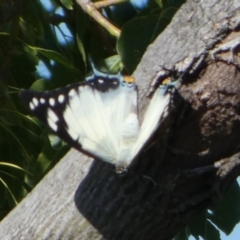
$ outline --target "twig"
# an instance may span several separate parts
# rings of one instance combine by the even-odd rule
[[[105,18],[99,13],[95,7],[95,5],[89,0],[76,0],[76,2],[80,5],[83,10],[84,11],[88,14],[101,25],[112,35],[118,38],[120,35],[120,30],[117,28],[112,24]]]
[[[104,1],[100,1],[93,3],[95,7],[95,8],[99,9],[100,8],[108,7],[112,5],[121,4],[119,3],[127,2],[127,0],[102,0]]]

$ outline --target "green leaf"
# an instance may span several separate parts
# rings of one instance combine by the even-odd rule
[[[157,35],[166,27],[169,22],[167,19],[162,17],[158,14],[152,14],[147,16],[135,18],[124,25],[119,39],[117,43],[117,50],[121,58],[129,73],[132,73],[140,61],[148,45],[153,42]]]
[[[36,91],[44,91],[49,90],[54,88],[54,86],[52,82],[48,80],[40,79],[37,80],[33,83],[29,89]]]
[[[7,75],[5,81],[10,81],[11,79],[13,84],[18,78],[20,82],[16,83],[26,88],[34,79],[33,72],[35,72],[38,61],[37,53],[34,49],[30,48],[27,44],[20,40],[16,39],[15,38],[14,46],[11,51],[11,55],[5,55],[0,53],[0,62],[7,64],[10,60],[11,64],[7,67],[10,69],[6,69],[11,73],[11,77]],[[2,33],[0,33],[0,46],[8,46],[11,42],[12,41],[10,35]]]
[[[31,173],[23,168],[15,164],[7,163],[9,162],[1,162],[0,160],[0,166],[5,166],[10,167],[15,169],[20,170],[26,173],[31,175]]]
[[[8,182],[5,182],[1,177],[0,179],[0,183],[3,185],[10,195],[16,206],[18,203],[15,197],[13,192],[11,190],[7,183]]]
[[[73,68],[72,64],[63,56],[57,52],[52,50],[45,49],[36,47],[32,47],[32,49],[36,50],[39,53],[50,59],[55,61],[59,63],[68,68]]]
[[[64,6],[66,8],[69,10],[72,10],[73,8],[73,1],[71,0],[60,0],[61,2]]]
[[[58,63],[63,66],[67,69],[71,71],[74,75],[78,76],[82,76],[82,72],[75,68],[71,62],[63,56],[57,52],[52,50],[45,49],[36,47],[32,47],[32,49],[33,49],[44,56]]]
[[[63,141],[57,136],[53,134],[49,134],[48,137],[51,145],[54,149],[58,149],[63,146]]]
[[[28,1],[25,5],[22,13],[20,18],[19,25],[21,29],[22,34],[23,32],[24,40],[29,44],[35,44],[37,40],[38,41],[43,39],[44,35],[44,25],[43,27],[45,15],[44,14],[44,9],[42,5],[39,1]]]
[[[218,204],[216,209],[209,215],[209,219],[220,229],[226,234],[230,234],[233,230],[235,226],[239,223],[240,219],[240,208],[235,206],[239,206],[240,198],[240,189],[239,185],[237,181],[235,181],[231,186],[220,202],[220,204]]]
[[[86,60],[86,55],[83,43],[78,34],[77,36],[77,42],[78,48],[83,58],[84,63],[86,63],[87,59]]]
[[[205,240],[221,240],[220,237],[220,233],[218,229],[208,220],[207,221],[207,216],[208,214],[206,210],[204,213],[203,213],[194,220],[193,223],[189,224],[187,228],[190,234],[197,240],[199,239],[199,235],[200,236]]]
[[[179,232],[173,239],[174,240],[188,240],[189,236],[188,231],[187,233],[186,227],[185,229]]]
[[[99,65],[99,70],[104,71],[102,72],[112,73],[112,74],[120,72],[123,68],[123,66],[119,55],[115,55],[110,57],[109,57],[105,59],[99,64],[100,66]]]

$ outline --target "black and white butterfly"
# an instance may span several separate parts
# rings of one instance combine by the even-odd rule
[[[161,85],[155,92],[145,113],[142,124],[140,125],[138,115],[138,96],[137,87],[132,77],[125,77],[120,74],[105,74],[93,68],[93,74],[87,77],[85,82],[73,84],[52,91],[42,92],[36,92],[28,90],[23,90],[20,94],[21,99],[27,104],[32,113],[36,116],[52,130],[57,135],[71,146],[88,155],[102,160],[115,165],[118,173],[123,173],[139,153],[147,141],[152,135],[168,112],[171,99],[171,92],[168,85]]]

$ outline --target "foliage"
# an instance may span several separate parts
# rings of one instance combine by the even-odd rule
[[[29,88],[40,91],[61,87],[70,83],[83,80],[87,71],[87,56],[92,55],[95,61],[102,59],[101,68],[106,71],[118,71],[123,68],[120,57],[125,51],[125,43],[119,47],[119,55],[116,54],[116,40],[111,36],[80,9],[74,1],[47,1],[52,4],[50,11],[45,9],[46,1],[21,0],[23,1],[0,1],[0,22],[1,26],[0,39],[0,139],[0,190],[1,194],[0,203],[0,218],[4,217],[36,184],[66,152],[70,148],[56,138],[50,135],[37,119],[31,116],[19,100],[18,95],[21,88]],[[118,22],[122,24],[141,15],[144,10],[136,10],[130,3],[121,4],[120,11],[116,6],[113,11],[106,9],[105,14],[111,19],[117,16]],[[39,64],[44,65],[49,74],[48,80],[42,78],[44,67],[37,71]],[[132,10],[126,20],[119,17],[123,11],[128,11],[130,5]],[[162,9],[155,5],[156,17]],[[61,33],[61,42],[57,36],[57,31]],[[154,8],[145,9],[145,15]],[[137,66],[135,65],[128,66],[132,70]],[[145,43],[145,47],[150,43]]]
[[[52,5],[50,9],[46,10],[44,1],[34,0],[9,1],[3,0],[0,4],[0,137],[0,220],[4,217],[41,179],[70,148],[56,137],[50,134],[40,122],[29,113],[19,100],[18,93],[23,88],[29,88],[39,91],[47,90],[59,87],[75,82],[82,81],[89,70],[87,57],[91,55],[102,71],[116,72],[120,70],[131,75],[139,62],[147,47],[170,22],[172,17],[184,1],[150,0],[140,8],[136,8],[129,2],[110,8],[104,9],[104,15],[122,30],[119,40],[113,37],[95,22],[72,0],[47,0]],[[229,217],[230,204],[225,204],[217,211],[207,212],[199,221],[207,222],[215,239],[219,239],[219,231],[215,226],[227,233],[231,232],[239,218],[240,214],[231,207],[231,213],[235,221],[223,221]],[[192,223],[186,230],[187,234],[180,234],[175,239],[186,239],[191,235],[204,237],[205,227],[197,230]],[[236,185],[230,196],[230,200],[238,196],[239,190]],[[49,73],[47,79],[42,79],[45,70]],[[39,64],[45,67],[39,68]]]
[[[238,207],[240,199],[240,191],[239,184],[235,181],[229,189],[223,198],[217,206],[217,207],[211,210],[207,210],[199,216],[181,232],[176,236],[174,240],[185,240],[189,239],[189,235],[193,237],[197,240],[201,239],[210,240],[220,240],[221,238],[220,232],[223,232],[228,235],[233,231],[233,229],[240,220],[240,211]]]

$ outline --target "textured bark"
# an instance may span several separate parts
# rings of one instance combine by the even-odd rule
[[[158,140],[153,147],[146,149],[132,165],[127,175],[120,177],[114,173],[114,166],[95,160],[93,165],[89,168],[91,162],[82,155],[72,151],[47,175],[28,197],[5,218],[0,226],[0,239],[69,239],[108,239],[169,240],[180,230],[203,210],[216,202],[224,194],[230,183],[240,174],[239,161],[240,124],[239,119],[240,94],[238,47],[237,42],[240,37],[238,30],[240,23],[240,4],[238,0],[232,1],[207,0],[203,1],[188,1],[178,12],[169,26],[148,49],[134,75],[138,81],[140,97],[139,101],[141,113],[147,104],[146,96],[150,83],[161,70],[175,69],[184,73],[176,104],[177,110],[173,112],[154,138]],[[231,58],[232,50],[234,50],[234,58]],[[90,226],[84,218],[84,216],[91,224]],[[178,101],[181,97],[184,101]],[[101,233],[99,236],[96,229]]]

